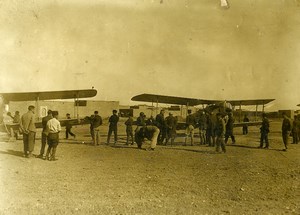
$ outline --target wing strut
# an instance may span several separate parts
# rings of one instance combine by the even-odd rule
[[[152,100],[151,111],[151,116],[153,116],[153,111],[154,105],[153,107],[153,102]]]
[[[39,94],[37,94],[36,101],[36,108],[37,118],[39,121],[40,117],[39,104]]]
[[[77,102],[75,103],[77,111],[77,119],[79,119],[79,93],[78,91],[76,96]],[[77,104],[76,105],[76,103],[77,103]]]
[[[241,108],[241,102],[240,100],[239,106],[240,110],[239,111],[239,122],[241,122],[242,109]]]
[[[258,108],[258,104],[256,104],[255,119],[256,122],[257,120],[257,114]]]

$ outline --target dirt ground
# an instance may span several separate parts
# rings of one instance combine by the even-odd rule
[[[229,140],[226,154],[216,154],[214,148],[200,145],[192,146],[182,146],[183,137],[177,137],[175,146],[157,146],[156,151],[137,150],[136,145],[125,147],[125,134],[122,121],[119,129],[120,140],[115,147],[102,145],[98,146],[90,146],[89,125],[73,127],[73,131],[77,134],[76,139],[64,140],[64,131],[60,134],[61,140],[57,150],[57,161],[47,161],[36,158],[24,158],[22,140],[0,142],[0,174],[1,178],[0,195],[0,214],[300,214],[299,202],[300,198],[299,184],[300,172],[300,145],[291,144],[287,152],[282,151],[283,147],[280,135],[280,122],[271,123],[270,143],[270,149],[258,149],[259,141],[259,127],[250,127],[250,133],[246,136],[241,135],[241,128],[235,128],[237,143],[233,146]],[[107,127],[102,125],[102,143],[106,140]],[[34,152],[35,156],[39,153],[40,145],[39,133]]]

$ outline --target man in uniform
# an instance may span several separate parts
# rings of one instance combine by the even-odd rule
[[[151,115],[149,119],[146,120],[146,125],[155,125],[156,122],[153,116]]]
[[[186,119],[186,127],[187,125],[186,132],[185,142],[184,146],[186,145],[188,136],[192,137],[191,138],[191,146],[193,145],[194,141],[194,132],[195,126],[197,122],[196,121],[196,117],[193,115],[191,110],[188,110],[188,115]]]
[[[31,157],[32,157],[32,153],[34,149],[35,141],[36,130],[35,123],[35,107],[31,105],[28,108],[28,112],[22,115],[20,123],[20,129],[22,130],[23,136],[24,152],[24,156],[28,158]]]
[[[113,114],[109,119],[109,128],[107,140],[107,144],[109,144],[110,140],[110,138],[113,131],[114,133],[114,144],[118,143],[117,142],[118,137],[117,136],[117,124],[119,120],[119,118],[117,114],[117,110],[113,110]]]
[[[15,111],[15,114],[13,118],[13,123],[15,123],[19,124],[21,120],[21,118],[19,112],[20,111]],[[19,131],[20,130],[14,130],[13,133],[15,138],[18,139]]]
[[[220,152],[220,148],[222,148],[222,150],[225,154],[226,150],[224,140],[225,130],[226,130],[225,126],[225,122],[222,117],[221,114],[222,113],[217,113],[216,129],[215,130],[217,139],[216,140],[216,151],[219,152]]]
[[[205,145],[206,143],[206,135],[207,123],[207,119],[205,113],[206,112],[201,112],[199,118],[198,123],[199,127],[199,131],[200,143],[201,145]]]
[[[137,126],[145,126],[146,124],[146,117],[144,113],[145,112],[140,112],[139,117],[137,119]]]
[[[167,145],[170,138],[171,138],[171,146],[173,146],[175,137],[176,137],[176,131],[177,121],[176,116],[175,118],[171,112],[170,111],[168,118],[167,116],[165,120],[166,126],[166,140],[165,145]]]
[[[284,150],[285,152],[288,148],[288,140],[291,130],[292,127],[291,122],[287,115],[286,114],[286,113],[281,114],[283,115],[282,130],[282,137],[285,148]]]
[[[98,112],[99,111],[94,111],[94,114],[92,118],[91,119],[91,123],[92,135],[93,143],[96,147],[96,145],[100,145],[100,127],[102,124],[102,119]]]
[[[291,144],[298,144],[299,139],[298,132],[300,125],[299,117],[300,115],[296,116],[294,116],[294,119],[292,125],[292,129],[293,143]]]
[[[263,142],[265,141],[266,145],[264,148],[267,149],[269,148],[269,142],[268,138],[269,128],[269,120],[267,118],[266,113],[263,113],[262,116],[262,125],[260,129],[261,136],[260,139],[260,144],[259,148],[263,148]]]
[[[68,139],[69,135],[69,134],[74,137],[75,140],[76,136],[72,131],[71,132],[72,127],[71,123],[68,121],[66,121],[66,130],[65,135],[66,133],[66,139]],[[69,113],[67,113],[66,116],[67,120],[70,120],[71,118]]]
[[[47,124],[48,121],[53,118],[52,113],[51,109],[50,111],[49,109],[47,113],[48,115],[42,118],[42,128],[43,126],[42,130],[41,145],[40,154],[36,157],[41,158],[43,158],[45,150],[45,148],[47,140],[47,136],[46,132]]]
[[[15,114],[13,118],[13,123],[20,123],[20,119],[21,121],[19,111],[15,111]]]
[[[126,145],[129,145],[129,138],[131,138],[131,143],[132,141],[131,145],[135,144],[134,143],[133,132],[132,124],[133,126],[133,120],[131,116],[129,116],[125,123],[126,127],[126,132],[127,136]]]
[[[159,133],[159,128],[153,125],[149,125],[145,126],[142,126],[138,127],[135,133],[135,140],[137,144],[139,149],[143,148],[142,147],[143,142],[144,144],[144,139],[146,138],[149,140],[151,140],[151,145],[149,149],[146,149],[152,151],[154,150],[156,146]]]
[[[160,132],[158,138],[158,144],[162,144],[164,140],[166,137],[166,128],[164,115],[165,111],[163,110],[161,110],[159,114],[158,113],[155,120],[156,122],[156,126],[159,128]]]
[[[244,125],[243,126],[243,135],[249,134],[248,133],[248,125],[246,124]],[[246,123],[250,121],[246,114],[245,113],[243,120],[243,122],[247,122]]]
[[[58,116],[58,112],[56,111],[52,111],[52,114],[53,118],[48,121],[46,126],[46,130],[45,133],[47,134],[47,138],[48,148],[46,153],[45,160],[55,161],[56,160],[55,156],[57,147],[59,142],[59,133],[61,130],[61,126],[59,121],[57,120]],[[50,158],[49,156],[50,154]]]
[[[214,147],[215,145],[215,127],[216,121],[214,116],[213,113],[207,113],[206,118],[207,116],[207,121],[206,138],[206,142],[208,145],[209,146]]]
[[[232,112],[229,112],[228,115],[228,120],[226,124],[225,140],[225,144],[227,144],[229,137],[231,137],[232,143],[233,144],[235,144],[235,138],[233,132],[234,122],[234,118]]]

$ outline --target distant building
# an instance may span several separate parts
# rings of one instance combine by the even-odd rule
[[[286,113],[287,116],[292,119],[294,118],[295,112],[294,110],[279,110],[278,113],[279,116],[277,117],[281,117],[283,113]]]

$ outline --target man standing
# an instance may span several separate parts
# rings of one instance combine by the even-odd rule
[[[37,157],[39,158],[43,158],[44,153],[47,140],[47,136],[46,132],[47,124],[48,121],[53,118],[52,113],[51,109],[50,111],[49,109],[47,113],[48,115],[42,118],[42,128],[41,145],[40,153]]]
[[[300,115],[296,116],[294,116],[294,119],[292,125],[292,132],[293,140],[292,144],[298,144],[299,139],[298,132],[300,124],[298,123],[300,123],[299,118]]]
[[[281,114],[283,115],[282,130],[282,137],[285,148],[284,151],[287,151],[288,147],[288,140],[291,130],[292,127],[291,122],[287,115],[286,114],[286,113]]]
[[[156,125],[160,131],[158,138],[158,144],[162,144],[164,140],[166,137],[166,128],[164,115],[165,111],[163,110],[161,110],[159,114],[158,113],[155,120],[156,124]]]
[[[233,144],[235,144],[235,138],[233,132],[234,124],[234,120],[232,112],[229,112],[228,115],[228,120],[226,124],[225,142],[226,145],[230,136],[231,137],[232,143]]]
[[[248,133],[248,125],[246,124],[244,125],[243,126],[243,135],[249,134]],[[247,122],[246,123],[250,121],[246,114],[244,116],[243,122]]]
[[[66,123],[66,139],[68,139],[68,136],[69,134],[74,137],[75,140],[76,136],[73,132],[72,134],[71,130],[72,126],[69,120],[71,119],[70,115],[68,112],[66,115],[67,120]]]
[[[110,140],[110,138],[113,131],[114,133],[114,144],[118,143],[117,142],[118,137],[117,136],[117,124],[119,120],[119,116],[117,114],[117,110],[113,110],[113,114],[109,119],[109,128],[107,140],[107,144],[109,144]]]
[[[222,118],[221,113],[217,113],[217,115],[216,130],[215,130],[217,138],[216,141],[216,151],[219,152],[220,152],[220,148],[222,148],[222,150],[225,154],[226,150],[224,140],[225,128],[226,130],[225,125],[225,123],[223,119]]]
[[[57,120],[58,116],[58,111],[53,111],[52,114],[53,118],[51,119],[47,122],[46,131],[45,133],[47,134],[48,149],[47,150],[45,159],[47,160],[54,161],[56,160],[55,156],[57,147],[59,142],[59,133],[61,130],[61,126],[59,121]],[[50,158],[49,156],[50,154]]]
[[[214,147],[215,145],[215,128],[216,120],[212,112],[208,113],[207,112],[206,118],[207,116],[207,121],[206,138],[206,142],[208,145],[209,146]]]
[[[15,114],[13,118],[13,123],[20,123],[20,119],[21,121],[19,111],[15,111]]]
[[[267,118],[266,113],[263,113],[262,116],[262,125],[260,129],[261,136],[260,139],[260,144],[259,148],[263,148],[263,142],[265,141],[266,145],[264,148],[267,149],[269,148],[269,142],[268,138],[269,128],[269,120]]]
[[[13,118],[13,123],[18,123],[19,124],[21,120],[20,116],[19,111],[15,111],[15,114]],[[13,133],[14,133],[14,137],[17,139],[18,139],[19,131],[20,130],[14,130]]]
[[[173,146],[176,135],[176,131],[177,121],[176,116],[175,118],[171,112],[170,111],[168,118],[167,116],[165,120],[166,124],[166,140],[165,145],[167,145],[170,138],[171,138],[171,146]]]
[[[199,126],[199,130],[200,142],[201,145],[205,145],[206,143],[206,133],[207,123],[207,119],[205,113],[206,112],[201,112],[199,118],[198,122]]]
[[[94,111],[94,114],[92,118],[91,119],[91,133],[93,141],[93,144],[96,145],[100,145],[100,127],[102,124],[102,119],[100,115],[99,116],[98,111]]]
[[[186,145],[188,136],[192,137],[191,138],[191,146],[193,146],[194,140],[194,130],[196,123],[196,119],[194,115],[192,115],[192,111],[190,110],[188,110],[188,115],[186,119],[186,126],[187,126],[186,130],[186,134],[184,146]]]
[[[129,145],[129,138],[131,138],[131,143],[132,141],[131,145],[135,144],[134,143],[133,134],[133,130],[132,126],[133,124],[133,120],[131,116],[129,116],[125,123],[126,127],[126,132],[127,136],[126,145]]]
[[[31,105],[28,108],[28,112],[22,115],[20,123],[20,129],[22,130],[23,134],[24,154],[24,156],[28,158],[31,157],[32,157],[32,153],[34,149],[35,139],[36,132],[35,121],[35,113],[34,115],[35,107]]]

